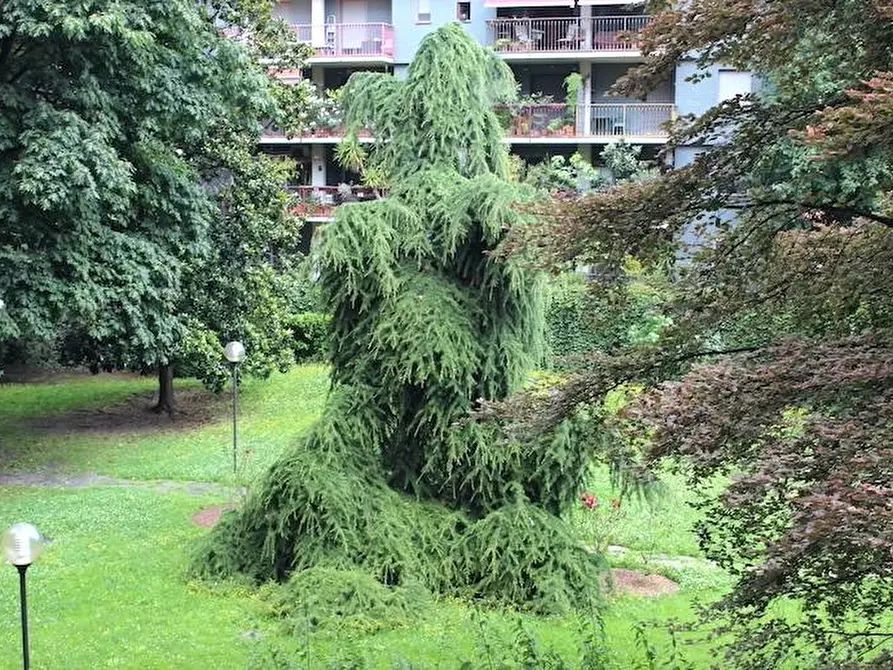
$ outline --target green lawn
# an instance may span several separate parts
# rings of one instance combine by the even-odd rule
[[[214,408],[217,419],[199,428],[179,429],[178,425],[189,418],[161,419],[162,430],[116,431],[51,431],[28,429],[26,420],[79,408],[75,399],[81,396],[84,408],[97,408],[136,392],[151,393],[155,380],[105,375],[60,384],[9,386],[0,387],[0,437],[5,471],[31,471],[45,467],[68,472],[91,472],[128,479],[163,479],[232,482],[232,431],[230,407],[225,396]],[[321,409],[328,382],[323,367],[305,366],[266,381],[249,380],[243,385],[239,426],[240,448],[240,477],[247,482],[266,469],[299,433],[310,425]],[[182,390],[196,385],[177,381],[177,386]],[[144,405],[149,408],[151,401],[147,394]]]
[[[461,660],[481,659],[481,647],[511,644],[519,618],[541,646],[553,648],[568,658],[575,656],[578,621],[569,618],[543,619],[502,612],[477,612],[465,603],[444,600],[421,609],[411,625],[375,632],[348,628],[287,636],[270,616],[261,591],[233,584],[214,585],[188,583],[183,575],[195,539],[208,532],[193,525],[190,516],[207,505],[227,501],[228,495],[198,497],[146,487],[34,488],[0,486],[0,528],[22,520],[31,521],[56,541],[29,573],[33,668],[170,668],[351,667],[350,660],[362,659],[369,668],[457,668]],[[178,423],[162,430],[64,430],[64,420],[51,431],[28,425],[32,420],[82,410],[101,411],[154,388],[151,379],[107,375],[52,384],[0,386],[0,470],[7,472],[97,473],[132,480],[162,479],[231,482],[231,426],[224,398],[211,421],[190,427]],[[610,511],[607,475],[595,476],[589,487],[603,502],[598,510],[577,510],[569,519],[587,543],[621,545],[628,550],[613,557],[618,565],[643,568],[675,578],[683,588],[678,594],[654,599],[624,597],[611,601],[605,622],[609,649],[615,668],[648,667],[637,623],[658,623],[645,634],[651,645],[667,650],[671,641],[661,624],[671,620],[691,620],[693,601],[714,598],[729,584],[725,574],[701,562],[690,528],[695,516],[681,480],[667,478],[667,493],[655,508],[632,502]],[[307,366],[263,382],[249,381],[242,392],[241,442],[251,453],[240,479],[249,482],[314,421],[322,405],[327,384],[325,368]],[[18,588],[15,569],[0,569],[0,650],[0,667],[19,668]],[[706,667],[717,660],[712,650],[702,645],[684,650],[691,667]],[[695,557],[682,563],[666,555]]]

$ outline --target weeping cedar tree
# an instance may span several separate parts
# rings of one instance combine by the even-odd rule
[[[719,65],[754,71],[764,84],[760,92],[723,102],[699,119],[684,120],[674,131],[672,146],[709,143],[714,147],[690,165],[650,180],[628,184],[565,206],[545,225],[528,227],[514,244],[539,248],[548,258],[617,266],[630,254],[648,263],[674,256],[692,226],[713,237],[710,247],[690,257],[665,308],[672,322],[653,346],[591,357],[587,368],[544,403],[534,398],[517,398],[500,414],[518,417],[532,437],[546,434],[565,417],[625,380],[641,383],[647,390],[616,428],[643,431],[651,461],[672,457],[699,487],[704,519],[698,528],[704,550],[738,577],[734,589],[707,612],[705,622],[729,644],[726,664],[742,668],[806,667],[893,667],[893,469],[893,312],[891,195],[893,191],[893,5],[863,0],[694,0],[686,3],[654,2],[654,23],[640,36],[645,61],[617,85],[618,93],[637,96],[672,74],[678,60],[693,55],[705,67]],[[716,475],[734,475],[725,491],[716,494]]]
[[[161,369],[160,409],[171,410],[172,364],[178,362],[213,386],[220,382],[219,338],[236,335],[252,341],[251,371],[264,372],[286,360],[277,308],[286,302],[278,274],[286,267],[267,262],[267,250],[274,246],[286,251],[288,221],[276,190],[282,182],[281,168],[249,154],[263,119],[276,117],[280,108],[297,108],[305,88],[285,93],[256,60],[275,56],[281,67],[293,67],[304,53],[292,31],[271,17],[272,3],[244,0],[137,2],[98,0],[81,3],[10,0],[0,4],[0,248],[0,295],[7,307],[0,311],[0,364],[35,349],[62,356],[62,362],[99,368]],[[223,169],[235,178],[231,186],[213,195],[201,183]],[[238,41],[220,35],[220,24],[251,36]]]
[[[400,585],[416,581],[437,592],[488,598],[549,612],[593,603],[600,562],[578,545],[556,513],[575,498],[587,460],[578,424],[569,419],[549,443],[523,444],[504,440],[494,427],[464,421],[478,399],[502,399],[517,388],[541,354],[543,324],[540,279],[513,262],[497,262],[489,255],[520,216],[514,206],[525,195],[507,179],[508,156],[492,106],[515,92],[511,71],[454,24],[426,36],[404,82],[386,74],[353,74],[344,96],[349,127],[370,129],[378,141],[368,159],[387,173],[392,189],[387,200],[344,206],[324,232],[320,249],[321,283],[331,314],[332,390],[322,418],[295,448],[271,468],[239,510],[223,519],[203,548],[195,569],[210,576],[244,572],[259,580],[282,579],[313,566],[366,571],[385,584]]]

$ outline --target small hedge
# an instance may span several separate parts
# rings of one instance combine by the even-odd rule
[[[290,321],[288,326],[292,334],[294,355],[297,362],[322,361],[328,359],[328,336],[331,317],[327,314],[312,312],[305,312],[295,315]]]

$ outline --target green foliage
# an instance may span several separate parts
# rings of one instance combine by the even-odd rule
[[[192,259],[185,278],[186,287],[177,307],[188,316],[185,337],[171,355],[179,375],[197,377],[209,388],[219,390],[229,377],[221,357],[221,348],[227,340],[238,339],[244,343],[249,354],[241,368],[243,374],[267,378],[274,370],[285,371],[294,361],[291,325],[296,299],[303,290],[299,221],[287,212],[287,196],[281,189],[294,165],[252,152],[249,145],[233,141],[219,144],[208,163],[215,166],[215,174],[224,173],[226,177],[217,194],[218,212],[208,233],[210,252],[204,260]]]
[[[610,172],[612,183],[616,183],[628,181],[646,180],[655,177],[655,170],[639,158],[643,147],[629,145],[622,141],[609,143],[600,154],[601,158]]]
[[[480,48],[456,23],[429,34],[410,66],[407,81],[401,82],[389,75],[373,73],[356,73],[345,87],[344,98],[348,127],[353,132],[368,128],[376,139],[377,163],[390,169],[393,182],[415,174],[420,169],[448,169],[468,177],[490,172],[504,179],[507,168],[507,157],[498,120],[492,109],[493,105],[512,100],[516,94],[515,78],[507,65],[491,51]],[[441,59],[448,53],[451,60],[448,68]]]
[[[566,93],[566,98],[567,120],[571,123],[575,123],[577,109],[580,97],[580,93],[583,88],[584,80],[581,74],[576,72],[572,72],[565,78],[563,83]]]
[[[295,574],[286,585],[274,587],[269,596],[271,613],[283,623],[287,634],[301,634],[307,630],[326,629],[365,634],[413,624],[431,604],[430,592],[418,585],[398,587],[384,585],[366,572],[340,570],[323,567],[314,567]]]
[[[573,358],[581,356],[591,351],[601,349],[603,343],[599,337],[600,333],[594,328],[594,320],[597,318],[588,285],[586,279],[582,274],[573,272],[556,276],[549,283],[546,313],[547,333],[549,349],[553,357]]]
[[[561,370],[578,365],[585,356],[610,353],[623,347],[652,344],[657,341],[661,332],[672,323],[662,311],[672,295],[671,286],[660,272],[646,272],[636,261],[628,260],[621,280],[613,285],[603,285],[597,281],[590,281],[580,273],[563,273],[552,278],[548,284],[546,316],[549,351],[552,366]]]
[[[320,286],[331,321],[330,334],[333,391],[323,417],[305,439],[275,465],[237,513],[222,521],[200,554],[194,570],[211,576],[243,572],[259,580],[285,580],[313,567],[364,571],[386,585],[420,584],[435,593],[468,595],[545,611],[558,611],[590,600],[598,589],[597,566],[572,540],[555,514],[575,499],[589,454],[577,423],[571,420],[549,443],[507,445],[498,432],[470,421],[469,413],[480,400],[503,400],[523,383],[530,369],[543,359],[542,279],[516,262],[497,259],[494,254],[509,229],[527,217],[517,205],[533,195],[508,180],[508,156],[492,105],[515,90],[506,64],[478,46],[459,25],[450,25],[431,33],[422,44],[405,82],[382,74],[356,73],[344,88],[346,118],[351,129],[370,128],[377,141],[362,158],[365,164],[389,176],[393,184],[389,199],[343,207],[325,231],[319,250]]]
[[[523,181],[538,190],[552,192],[584,192],[600,188],[604,183],[605,179],[601,172],[576,152],[569,159],[562,156],[553,156],[541,162],[527,167],[523,176]]]
[[[0,212],[6,224],[0,234],[0,289],[8,308],[0,314],[0,341],[53,342],[64,365],[87,364],[93,369],[174,367],[179,374],[199,377],[208,388],[219,389],[227,378],[219,346],[228,339],[241,338],[250,353],[242,371],[264,377],[294,362],[285,322],[296,287],[295,262],[301,226],[287,212],[282,187],[294,165],[254,154],[262,121],[277,118],[286,101],[292,111],[307,101],[303,86],[288,88],[271,76],[277,68],[296,68],[307,51],[291,28],[272,16],[272,3],[249,0],[157,3],[100,1],[83,4],[14,0],[0,14],[0,90],[6,102],[0,112],[0,183]],[[168,397],[158,407],[172,409]],[[275,62],[272,71],[260,61]]]
[[[297,362],[318,361],[326,360],[328,353],[328,335],[331,319],[330,315],[313,312],[303,312],[297,314],[289,321],[288,326],[292,334],[293,348],[295,358]]]
[[[585,193],[603,191],[620,182],[645,180],[655,177],[656,169],[647,162],[640,159],[642,146],[632,146],[621,141],[609,144],[602,150],[600,157],[607,170],[596,168],[576,152],[568,158],[561,156],[554,156],[547,160],[527,167],[521,171],[521,180],[540,191],[564,193]]]
[[[586,552],[561,519],[522,499],[505,505],[472,524],[462,536],[461,550],[465,563],[463,572],[471,576],[477,592],[533,611],[555,613],[566,613],[573,610],[587,610],[595,607],[593,583],[597,585],[604,566],[600,557]]]
[[[213,13],[188,0],[160,3],[101,1],[81,4],[16,0],[5,3],[0,16],[0,87],[4,101],[0,114],[0,219],[0,293],[7,306],[0,320],[0,339],[53,339],[69,326],[93,349],[113,348],[114,360],[138,366],[166,361],[184,332],[184,316],[176,307],[184,285],[185,270],[193,261],[207,258],[213,211],[210,199],[199,184],[199,165],[213,139],[222,133],[254,133],[273,107],[267,78],[242,45],[219,35]]]

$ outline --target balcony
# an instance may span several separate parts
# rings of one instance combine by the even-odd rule
[[[394,56],[394,33],[392,25],[383,23],[328,23],[316,25],[298,25],[294,26],[298,39],[314,48],[314,54],[309,60],[310,64],[335,63],[392,63]]]
[[[582,56],[597,58],[639,57],[639,46],[633,37],[652,21],[652,17],[644,15],[629,16],[578,18],[525,18],[497,19],[488,21],[488,45],[505,58],[511,60],[578,58]]]
[[[379,189],[357,186],[350,186],[345,184],[340,186],[290,186],[287,190],[296,197],[291,209],[293,213],[311,222],[327,222],[333,220],[335,208],[341,205],[354,202],[364,202],[380,199],[385,194]]]
[[[669,103],[638,103],[634,104],[602,104],[578,105],[574,110],[563,104],[501,106],[497,111],[510,143],[515,144],[577,144],[581,141],[600,143],[622,139],[636,144],[660,144],[667,140],[668,132],[664,125],[676,118],[676,106]]]
[[[668,132],[664,126],[676,118],[676,105],[671,103],[618,103],[581,105],[570,108],[565,104],[518,104],[497,106],[496,111],[510,144],[559,144],[604,143],[623,138],[630,142],[641,144],[662,144],[668,139]],[[286,144],[336,144],[345,136],[340,110],[332,110],[325,120],[315,121],[300,135],[287,137],[283,131],[270,124],[261,136],[261,144],[275,145]],[[373,138],[370,132],[364,130],[357,138],[362,142],[372,142]]]

